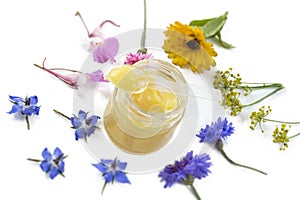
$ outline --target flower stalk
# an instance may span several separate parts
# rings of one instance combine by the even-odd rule
[[[193,184],[191,184],[190,187],[190,189],[192,193],[197,200],[201,200],[200,196],[199,195]]]
[[[145,47],[146,38],[147,24],[147,7],[146,0],[143,1],[144,5],[144,20],[143,31],[141,41],[141,47],[138,51],[138,53],[145,54],[147,53],[147,49]]]
[[[285,88],[284,87],[282,84],[274,84],[270,85],[260,86],[253,87],[249,87],[247,88],[256,89],[262,89],[271,88],[275,88],[275,90],[274,90],[263,97],[259,99],[258,100],[251,103],[250,104],[242,105],[243,108],[252,106],[261,102],[267,98],[271,96],[281,90]]]
[[[290,124],[300,124],[300,122],[295,122],[283,121],[271,119],[265,118],[263,118],[263,120],[271,122],[279,123]]]
[[[270,113],[272,110],[270,106],[266,107],[262,106],[258,111],[254,112],[250,115],[251,125],[250,123],[250,128],[251,130],[255,130],[256,126],[259,126],[261,132],[264,133],[264,130],[262,124],[266,122],[268,122],[280,124],[280,127],[276,126],[274,130],[272,135],[273,137],[273,142],[276,143],[280,144],[280,150],[284,150],[288,147],[288,143],[291,139],[296,137],[300,135],[300,133],[290,136],[287,135],[290,130],[291,126],[291,125],[295,125],[300,124],[300,122],[294,121],[284,121],[273,119],[266,118]]]
[[[106,181],[105,181],[102,188],[101,193],[102,196],[103,194],[108,182]]]
[[[78,89],[77,78],[79,77],[73,77],[65,75],[62,75],[53,71],[57,70],[61,70],[68,71],[79,74],[83,74],[83,73],[76,70],[73,70],[61,68],[55,68],[49,69],[45,68],[45,65],[46,57],[43,61],[42,66],[38,65],[39,64],[34,64],[34,66],[47,72],[51,74],[69,86],[74,89]]]
[[[42,160],[37,159],[27,158],[28,161],[37,162],[41,162]]]
[[[241,112],[243,108],[250,107],[259,103],[273,95],[278,92],[284,89],[283,85],[279,83],[258,83],[242,82],[242,77],[241,79],[240,74],[236,74],[236,75],[232,73],[232,68],[227,69],[229,70],[223,71],[218,71],[215,77],[214,83],[213,84],[215,89],[220,89],[221,93],[223,97],[222,102],[222,106],[226,109],[230,109],[230,115],[237,116]],[[246,97],[253,91],[262,90],[271,89],[273,90],[262,97],[250,103],[246,104],[240,101],[241,94]]]
[[[27,129],[30,130],[30,124],[28,115],[26,115],[25,118],[27,126]]]
[[[296,137],[300,135],[300,133],[298,133],[294,135],[288,137],[288,139],[291,139]]]
[[[55,109],[53,109],[54,112],[59,115],[69,120],[70,120],[72,119],[59,111]]]
[[[241,167],[255,171],[265,175],[267,175],[267,173],[252,167],[240,164],[235,162],[231,159],[228,157],[223,148],[223,144],[222,140],[218,140],[216,144],[216,146],[219,151],[228,162],[239,167]]]

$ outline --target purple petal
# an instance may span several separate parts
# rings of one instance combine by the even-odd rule
[[[22,106],[20,105],[13,105],[11,110],[8,112],[6,113],[11,114],[18,112],[22,110]]]
[[[87,113],[81,110],[80,110],[78,114],[78,117],[80,121],[82,121],[86,119],[87,117]]]
[[[53,154],[54,158],[57,158],[63,155],[62,151],[57,147],[56,147]]]
[[[38,97],[36,96],[31,96],[30,98],[29,96],[30,104],[30,105],[34,105],[38,103]]]
[[[119,170],[125,170],[127,166],[127,163],[125,162],[120,162],[118,159],[116,162],[117,167],[118,165]]]
[[[96,128],[94,126],[92,127],[91,127],[86,130],[86,134],[88,137],[95,132]]]
[[[110,166],[114,161],[115,160],[107,159],[101,159],[101,163],[102,163],[107,166]]]
[[[59,170],[63,173],[64,172],[65,164],[63,160],[62,159],[59,163]]]
[[[84,128],[82,127],[78,128],[75,132],[76,140],[78,140],[80,138],[84,138],[86,132]]]
[[[31,106],[29,107],[28,107],[23,110],[23,114],[26,115],[33,115],[31,114],[39,115],[39,111],[40,107],[36,106]]]
[[[95,61],[99,63],[104,63],[108,61],[108,59],[104,53],[103,54],[102,46],[97,46],[94,50],[93,54],[94,60]]]
[[[112,172],[109,172],[105,174],[104,177],[107,183],[108,181],[108,183],[112,182],[113,178],[114,177]]]
[[[90,74],[91,73],[86,73],[86,74],[89,78],[90,80],[98,82],[109,82],[109,81],[104,79],[104,75],[102,71],[100,70],[96,70],[98,71],[95,71]]]
[[[42,153],[42,157],[45,159],[43,160],[50,161],[52,160],[52,154],[47,150],[49,149],[45,148]]]
[[[82,123],[78,118],[72,117],[71,116],[70,120],[73,127],[76,128],[80,127],[82,124]]]
[[[25,100],[22,98],[17,96],[13,96],[9,95],[9,99],[12,101],[17,102],[15,103]]]
[[[53,179],[59,174],[60,170],[56,167],[52,167],[49,173],[50,178]]]
[[[47,172],[49,171],[51,166],[50,162],[44,161],[43,160],[40,164],[40,166],[42,170],[42,171]]]
[[[104,39],[102,45],[95,48],[94,53],[94,60],[99,63],[104,63],[108,61],[109,60],[113,62],[116,60],[114,58],[117,53],[119,49],[119,43],[117,39],[112,37],[111,38]]]
[[[115,179],[117,182],[124,183],[129,183],[130,185],[130,182],[128,178],[124,172],[120,171],[116,171],[115,174]]]
[[[91,164],[98,169],[101,173],[106,173],[108,169],[108,167],[101,163],[97,163],[99,164]]]
[[[100,119],[100,117],[98,116],[93,115],[93,116],[88,117],[86,120],[86,124],[90,126],[95,126],[97,123],[98,119]]]

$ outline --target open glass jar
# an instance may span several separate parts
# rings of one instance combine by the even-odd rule
[[[105,110],[104,117],[104,126],[111,141],[119,148],[129,153],[142,154],[150,153],[160,149],[168,143],[182,118],[187,104],[188,95],[183,95],[188,93],[188,88],[181,86],[187,84],[181,72],[176,67],[169,63],[161,60],[153,59],[147,59],[134,64],[134,69],[138,75],[139,70],[142,72],[147,72],[147,80],[152,80],[148,84],[149,88],[145,88],[144,90],[137,93],[124,90],[118,87],[115,88]],[[132,85],[139,85],[133,81],[139,81],[138,77],[137,79],[133,80]],[[172,87],[168,87],[168,84],[163,83],[172,83]],[[178,83],[178,88],[173,88],[177,86]]]

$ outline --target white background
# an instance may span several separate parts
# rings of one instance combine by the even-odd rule
[[[65,113],[71,113],[73,108],[73,91],[46,73],[34,67],[33,63],[41,64],[42,60],[47,56],[47,66],[79,69],[88,54],[81,46],[82,39],[87,37],[79,19],[74,15],[76,11],[80,11],[91,30],[105,19],[110,19],[121,25],[120,29],[106,24],[104,30],[107,35],[113,35],[143,27],[143,0],[67,0],[38,1],[34,0],[15,0],[0,3],[0,17],[1,35],[0,39],[1,57],[0,121],[1,127],[0,154],[1,152],[0,180],[1,186],[0,199],[123,199],[195,199],[187,189],[179,184],[165,190],[156,173],[144,175],[128,175],[132,185],[108,185],[103,196],[100,195],[103,182],[101,175],[91,164],[96,162],[85,150],[80,143],[74,140],[73,132],[66,121],[56,116],[51,110],[55,108]],[[232,50],[226,50],[216,47],[218,54],[216,60],[218,69],[234,68],[234,72],[241,74],[245,82],[279,82],[285,85],[286,89],[263,103],[272,106],[273,110],[270,118],[294,121],[300,121],[299,97],[298,92],[300,81],[298,75],[300,34],[298,26],[299,12],[297,1],[264,1],[212,0],[208,1],[192,0],[180,1],[172,0],[148,0],[148,28],[164,28],[175,21],[188,23],[192,20],[219,16],[225,12],[229,12],[228,19],[222,33],[223,39],[237,46]],[[271,134],[275,124],[266,129],[266,133],[262,134],[257,131],[251,131],[248,127],[249,121],[246,116],[253,110],[245,110],[245,114],[230,119],[236,128],[236,133],[227,140],[224,147],[233,160],[259,168],[268,172],[268,176],[235,167],[226,162],[217,151],[211,152],[212,161],[211,174],[206,178],[195,182],[196,187],[203,200],[222,199],[277,199],[299,199],[298,190],[300,177],[299,168],[300,138],[293,139],[285,152],[280,152],[277,145],[273,144]],[[48,179],[36,164],[26,161],[28,157],[41,158],[40,152],[47,146],[51,151],[58,146],[67,154],[65,177],[58,177],[53,180]],[[14,120],[12,116],[5,113],[11,109],[11,104],[8,100],[8,94],[17,96],[38,95],[41,107],[40,116],[31,120],[31,130],[27,131],[25,122]],[[298,133],[300,126],[294,126],[290,133]]]

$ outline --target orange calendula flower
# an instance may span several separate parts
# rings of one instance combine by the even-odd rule
[[[188,25],[182,24],[179,22],[175,22],[175,24],[171,24],[165,32],[166,38],[164,42],[163,48],[168,55],[169,58],[172,59],[173,64],[177,65],[181,67],[190,67],[193,72],[197,72],[201,73],[205,70],[209,70],[211,66],[215,66],[216,62],[214,61],[213,57],[217,56],[217,54],[213,47],[212,43],[206,42],[206,40],[203,31],[198,27],[193,27]]]

